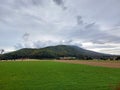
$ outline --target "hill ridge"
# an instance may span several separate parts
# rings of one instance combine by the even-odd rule
[[[0,54],[0,59],[19,59],[23,58],[36,59],[59,59],[61,57],[75,57],[77,59],[107,59],[113,57],[113,55],[100,53],[84,49],[77,46],[71,45],[59,45],[55,46],[50,46],[42,48],[25,48],[12,52],[1,55]]]

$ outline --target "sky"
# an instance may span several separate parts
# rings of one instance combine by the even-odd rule
[[[120,8],[120,0],[0,0],[0,49],[4,49],[6,52],[11,51],[17,50],[23,48],[40,48],[48,46],[63,45],[75,45],[86,49],[104,53],[120,55]]]

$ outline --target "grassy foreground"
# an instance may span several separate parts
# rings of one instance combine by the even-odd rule
[[[16,62],[12,61],[10,62],[0,62],[0,90],[113,90],[114,86],[116,86],[119,82],[120,84],[120,69],[108,68],[91,66],[85,65],[75,64],[63,63],[51,61],[34,61]]]

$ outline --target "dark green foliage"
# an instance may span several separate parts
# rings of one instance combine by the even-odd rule
[[[27,59],[25,58],[33,59],[56,59],[60,57],[76,57],[76,59],[87,59],[85,60],[94,59],[98,59],[102,58],[103,59],[107,59],[111,57],[111,55],[104,54],[91,51],[87,50],[81,48],[76,46],[63,45],[59,45],[57,46],[52,46],[44,48],[36,49],[31,49],[27,48],[16,51],[9,53],[4,54],[0,56],[1,61],[2,60],[15,59]]]
[[[117,59],[115,60],[120,60],[120,56],[119,56],[115,58]]]

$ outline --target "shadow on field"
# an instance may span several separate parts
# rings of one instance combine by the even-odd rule
[[[115,86],[114,87],[113,85],[109,87],[112,88],[112,90],[120,90],[120,83]]]
[[[118,87],[115,88],[115,90],[120,90],[120,84],[116,86]]]

